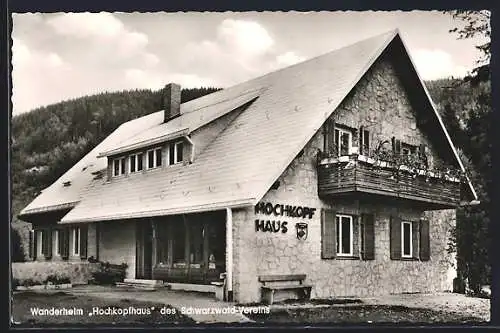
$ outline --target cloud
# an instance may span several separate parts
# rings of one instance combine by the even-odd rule
[[[18,38],[13,37],[12,40],[13,40],[12,49],[12,63],[14,68],[19,68],[17,67],[21,66],[29,61],[31,57],[31,52],[27,46],[25,45],[23,41]]]
[[[431,80],[450,77],[462,77],[466,75],[468,71],[465,67],[454,63],[451,55],[443,50],[436,49],[432,50],[424,49],[414,51],[413,57],[415,64],[420,75],[424,80]]]
[[[198,78],[218,78],[213,84],[219,87],[229,86],[264,74],[268,71],[287,66],[303,60],[303,58],[292,51],[280,49],[269,31],[263,25],[256,21],[237,19],[225,19],[216,27],[214,38],[186,44],[181,52],[182,58],[178,59],[179,70],[197,74]]]
[[[265,28],[256,22],[250,21],[229,19],[225,19],[218,27],[217,34],[218,39],[231,51],[240,55],[252,57],[264,54],[274,45],[274,41]]]
[[[111,13],[100,12],[102,13],[66,13],[58,15],[47,20],[47,24],[59,35],[79,39],[81,43],[87,43],[101,59],[111,60],[114,62],[124,59],[130,59],[134,57],[139,57],[135,60],[143,61],[142,65],[149,66],[153,66],[159,63],[159,58],[153,59],[154,55],[147,51],[147,47],[149,43],[149,39],[147,35],[141,32],[130,30],[116,17]]]
[[[291,51],[288,51],[288,52],[281,54],[276,57],[276,63],[278,67],[285,67],[293,65],[300,62],[304,61],[306,59],[303,57],[298,55]]]
[[[60,100],[59,92],[64,90],[71,72],[72,68],[57,52],[46,52],[34,49],[30,49],[23,40],[13,37],[12,54],[12,80],[13,84],[12,89],[12,93],[13,113],[16,114],[31,109],[35,100],[38,106],[53,103]],[[50,86],[50,90],[45,88]]]
[[[59,35],[72,36],[80,38],[98,37],[101,38],[112,38],[117,37],[125,31],[124,24],[110,13],[100,12],[102,13],[64,13],[48,20],[47,19],[47,24],[53,28]]]

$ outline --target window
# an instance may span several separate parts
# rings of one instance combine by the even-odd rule
[[[336,237],[337,251],[337,255],[342,256],[342,255],[349,256],[353,256],[353,221],[352,216],[344,215],[336,215]]]
[[[78,255],[80,254],[80,228],[78,227],[74,228],[73,229],[72,235],[73,237],[73,255],[77,256]]]
[[[126,172],[126,163],[125,158],[121,158],[120,161],[120,174],[125,174]]]
[[[143,153],[139,153],[138,155],[137,153],[137,171],[142,171],[143,169]]]
[[[118,176],[126,173],[126,162],[124,157],[122,158],[120,158],[113,160],[113,174],[114,176]]]
[[[54,230],[53,233],[53,238],[54,250],[54,254],[58,256],[61,255],[59,245],[59,230]]]
[[[405,258],[411,258],[413,255],[412,250],[413,246],[412,241],[413,236],[412,233],[412,223],[410,222],[402,222],[401,227],[401,241],[402,257]]]
[[[364,126],[361,126],[359,130],[359,153],[363,155],[369,155],[370,147],[370,134],[368,130],[364,129]]]
[[[349,155],[350,150],[352,143],[352,133],[349,131],[338,128],[336,128],[334,133],[335,143],[336,153],[337,151],[338,156],[344,156]]]
[[[37,231],[37,248],[36,250],[37,256],[41,257],[44,255],[43,252],[43,243],[44,239],[43,235],[43,231],[39,230],[41,231]]]
[[[154,167],[154,152],[155,151],[151,150],[147,152],[147,168],[150,169]]]
[[[150,169],[154,168],[159,167],[162,165],[162,148],[156,148],[158,149],[149,150],[147,153],[147,168]]]
[[[156,167],[160,167],[162,164],[162,150],[163,149],[159,148],[155,150],[155,165]]]
[[[129,167],[130,173],[133,173],[138,172],[143,170],[143,155],[142,153],[138,153],[138,154],[131,155],[129,158]]]
[[[175,142],[175,147],[174,154],[175,152],[174,161],[174,165],[183,161],[183,142],[177,142],[176,144]]]
[[[129,161],[129,167],[130,173],[132,173],[136,172],[136,164],[137,158],[136,160],[136,155],[131,155]]]
[[[113,162],[113,171],[114,169],[113,174],[114,176],[118,176],[119,174],[119,169],[120,165],[119,164],[119,160],[117,159],[116,158]]]
[[[170,145],[169,150],[169,164],[171,165],[181,163],[183,160],[183,143],[184,142],[180,141]]]

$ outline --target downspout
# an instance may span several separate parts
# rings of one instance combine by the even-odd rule
[[[233,231],[232,233],[233,228],[232,209],[230,208],[226,208],[226,280],[227,296],[226,300],[230,302],[234,301],[233,300]]]
[[[185,135],[184,137],[191,145],[191,154],[189,159],[189,163],[193,163],[195,150],[195,144],[188,135]]]

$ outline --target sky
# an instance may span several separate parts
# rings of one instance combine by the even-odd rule
[[[168,83],[175,82],[186,88],[207,86],[224,88],[385,32],[398,28],[421,77],[426,80],[448,77],[461,77],[473,68],[481,53],[474,47],[482,41],[477,39],[459,40],[449,30],[462,24],[446,14],[437,11],[349,12],[291,12],[199,13],[195,12],[179,13],[33,13],[13,14],[12,49],[12,91],[13,115],[65,100],[102,92],[144,88],[158,90]]]

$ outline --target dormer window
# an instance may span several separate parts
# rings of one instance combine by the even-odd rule
[[[143,170],[143,154],[141,153],[136,154],[130,155],[129,160],[129,167],[130,173],[132,173],[139,172]]]
[[[169,154],[169,164],[171,165],[181,163],[183,160],[183,143],[184,142],[180,141],[170,145]]]
[[[124,158],[120,158],[113,160],[113,175],[116,176],[122,175],[125,174],[126,164],[125,158],[123,157]]]
[[[147,168],[150,169],[160,167],[162,164],[162,150],[161,148],[157,148],[152,150],[147,151],[147,156],[146,154],[147,160]]]

